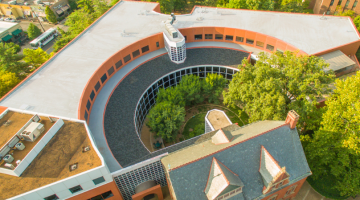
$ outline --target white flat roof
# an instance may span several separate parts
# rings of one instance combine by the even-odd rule
[[[18,24],[19,23],[15,23],[11,22],[0,21],[0,34],[1,34],[5,31]]]
[[[75,41],[53,58],[40,70],[0,102],[1,106],[19,108],[25,104],[30,106],[29,110],[66,117],[77,118],[79,100],[86,84],[90,77],[105,60],[122,48],[143,38],[163,31],[163,21],[168,19],[169,15],[161,14],[151,11],[156,7],[155,3],[126,1],[118,4]],[[349,18],[326,16],[326,20],[318,15],[294,14],[273,12],[208,8],[197,7],[192,14],[178,16],[174,28],[213,26],[218,27],[229,27],[249,30],[272,36],[293,45],[307,53],[312,54],[359,40],[360,39]],[[122,37],[124,29],[127,34]],[[204,20],[198,21],[200,16]]]

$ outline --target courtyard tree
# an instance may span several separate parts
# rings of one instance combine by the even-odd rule
[[[200,103],[204,101],[204,99],[202,91],[202,83],[198,76],[194,75],[186,75],[188,76],[183,76],[180,82],[180,85],[178,86],[180,91],[184,96],[185,101],[187,106]]]
[[[12,88],[20,82],[19,78],[17,77],[15,73],[4,71],[0,71],[0,97],[1,97],[11,90]]]
[[[46,6],[45,10],[46,18],[48,21],[54,24],[57,23],[56,15],[54,13],[50,8],[49,6]]]
[[[22,59],[30,66],[31,66],[31,70],[29,71],[32,71],[39,67],[40,66],[50,58],[53,54],[54,53],[49,54],[41,49],[42,48],[35,49],[37,50],[29,49],[25,48],[23,51],[23,55],[26,56]]]
[[[226,80],[222,75],[216,74],[207,74],[203,84],[203,92],[206,97],[207,97],[209,102],[212,103],[218,104],[220,96],[226,86]]]
[[[177,105],[175,105],[168,101],[164,101],[156,104],[150,111],[148,115],[149,121],[147,124],[148,127],[150,127],[150,130],[167,142],[171,142],[176,140],[176,136],[180,128],[185,119],[185,108]]]
[[[170,102],[175,105],[180,105],[178,106],[184,107],[185,105],[185,101],[183,93],[180,90],[180,88],[175,86],[176,87],[171,87],[166,89],[162,88],[161,88],[157,94],[156,102],[158,103],[166,101]]]
[[[333,82],[335,76],[332,72],[326,73],[322,70],[329,65],[322,59],[315,56],[298,55],[292,52],[287,51],[283,54],[279,53],[268,55],[264,53],[259,53],[259,59],[253,67],[245,58],[239,67],[241,70],[235,74],[229,85],[228,91],[224,92],[224,104],[231,106],[240,105],[250,117],[248,121],[253,122],[260,120],[284,120],[289,110],[295,110],[300,116],[299,122],[297,126],[302,133],[308,130],[316,130],[320,122],[322,111],[316,107],[318,104],[317,100],[327,94],[331,91],[329,84]]]
[[[27,31],[28,36],[30,40],[32,40],[39,36],[39,34],[40,36],[42,32],[41,31],[37,26],[32,23],[30,23],[28,28]]]
[[[345,80],[336,79],[336,88],[331,96],[326,100],[326,112],[323,114],[320,129],[314,133],[313,138],[307,137],[306,141],[305,150],[313,174],[312,178],[316,180],[329,176],[335,177],[331,184],[339,191],[342,196],[357,196],[360,192],[360,145],[359,141],[360,135],[360,73],[358,72],[355,76],[349,77]]]
[[[21,72],[22,73],[27,70],[26,67],[26,63],[21,62],[22,58],[23,60],[23,55],[18,54],[20,50],[20,46],[13,43],[0,43],[0,71],[6,71],[15,73],[17,76],[21,76]]]

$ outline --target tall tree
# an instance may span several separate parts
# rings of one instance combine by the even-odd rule
[[[204,101],[204,99],[202,91],[202,83],[197,75],[187,75],[187,76],[183,76],[180,82],[179,88],[181,93],[183,94],[185,99],[186,105],[192,105],[200,103]]]
[[[11,90],[14,86],[18,84],[20,81],[16,75],[15,73],[3,71],[0,71],[0,97],[1,97]]]
[[[54,13],[49,7],[50,6],[46,6],[45,11],[46,17],[48,21],[54,24],[57,23],[56,15]]]
[[[279,53],[269,55],[262,53],[259,54],[259,59],[253,67],[245,58],[240,67],[241,71],[237,72],[230,83],[228,91],[224,93],[224,103],[231,106],[240,105],[244,108],[245,112],[250,116],[249,121],[252,122],[260,120],[284,120],[288,111],[293,109],[297,111],[300,116],[298,129],[301,131],[314,130],[319,126],[321,115],[321,111],[316,108],[318,98],[330,92],[330,88],[329,84],[333,82],[334,76],[332,72],[327,74],[322,70],[329,65],[317,56],[298,56],[294,53],[287,51],[283,54]]]
[[[37,26],[32,23],[30,23],[28,28],[27,30],[28,36],[30,40],[34,39],[40,35],[41,35],[42,32],[41,31]]]
[[[176,137],[177,134],[181,126],[185,119],[185,111],[184,107],[179,106],[175,105],[170,102],[165,101],[157,104],[151,109],[148,115],[149,121],[146,126],[149,126],[151,131],[156,133],[156,135],[161,137],[164,141],[170,142],[175,141]]]
[[[20,50],[20,46],[13,43],[0,43],[0,71],[5,71],[12,72],[19,76],[22,72],[26,71],[26,64],[22,62],[19,62],[23,59],[23,55],[19,55],[18,53]]]
[[[171,87],[166,89],[162,88],[161,88],[157,94],[156,103],[158,103],[166,101],[170,102],[175,105],[180,105],[178,106],[184,107],[185,105],[185,101],[183,93],[181,92],[179,87],[175,86],[177,87]]]
[[[98,18],[106,12],[110,7],[107,3],[106,1],[102,0],[93,0],[94,10],[93,16],[95,19]]]
[[[83,10],[89,14],[93,13],[94,11],[94,6],[92,0],[79,0],[77,3],[78,7],[83,9]]]
[[[355,196],[360,193],[360,142],[359,144],[360,132],[360,73],[358,72],[355,76],[349,77],[345,80],[336,79],[336,88],[332,95],[326,100],[326,112],[322,115],[321,127],[313,136],[305,147],[307,158],[315,179],[321,178],[330,174],[336,177],[336,181],[332,181],[332,185],[340,191],[341,195],[346,196]]]
[[[22,59],[30,66],[32,66],[31,68],[31,72],[40,66],[50,58],[53,54],[54,53],[48,54],[40,48],[39,48],[35,50],[25,48],[23,51],[23,55],[26,56]]]
[[[222,75],[216,74],[207,74],[203,84],[203,91],[206,96],[207,97],[209,102],[217,104],[219,103],[219,99],[222,92],[226,86],[226,80]]]

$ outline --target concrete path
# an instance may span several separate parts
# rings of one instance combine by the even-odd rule
[[[296,197],[295,196],[294,200],[331,200],[331,199],[324,197],[315,191],[310,185],[307,181],[303,184],[303,185]],[[357,198],[351,198],[351,197],[346,200],[360,200],[360,196],[355,197]]]

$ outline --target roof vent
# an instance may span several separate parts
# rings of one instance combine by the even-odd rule
[[[87,147],[83,147],[82,150],[83,153],[91,150],[90,146],[85,146]]]
[[[78,167],[78,163],[74,163],[74,164],[69,165],[69,168],[70,172],[76,170]]]

